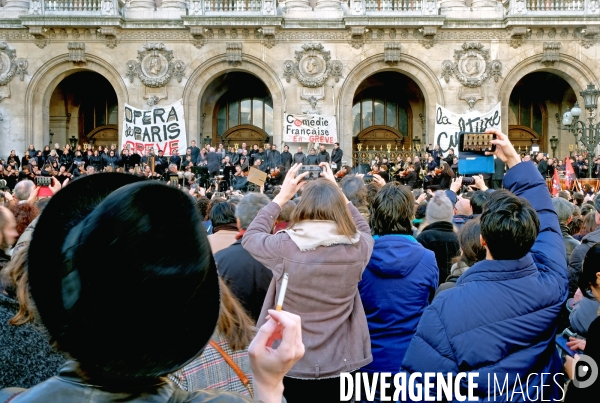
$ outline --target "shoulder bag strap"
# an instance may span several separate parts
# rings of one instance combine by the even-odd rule
[[[237,375],[243,384],[248,390],[252,399],[254,399],[254,394],[248,378],[243,372],[235,363],[232,359],[215,341],[211,339],[209,343],[212,347],[218,351],[227,363],[234,371]]]

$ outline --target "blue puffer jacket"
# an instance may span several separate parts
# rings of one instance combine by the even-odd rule
[[[488,401],[488,374],[491,380],[490,389],[494,389],[494,374],[500,386],[508,379],[509,393],[496,394],[496,401],[530,401],[538,394],[537,402],[541,400],[539,392],[544,384],[544,400],[561,400],[563,393],[556,384],[562,385],[562,377],[558,376],[554,382],[553,375],[563,371],[554,341],[558,315],[567,298],[568,286],[564,246],[557,217],[554,211],[546,184],[533,164],[521,163],[510,169],[504,178],[504,187],[517,195],[527,199],[537,212],[540,222],[540,232],[529,254],[517,261],[500,261],[488,260],[477,263],[461,276],[454,288],[441,293],[425,311],[405,356],[402,367],[406,372],[478,372],[479,376],[474,379],[478,386],[474,394],[482,401]],[[520,383],[523,394],[512,395],[513,389],[520,393]],[[460,383],[466,394],[467,381]],[[489,400],[495,400],[492,392]]]
[[[359,283],[359,289],[369,328],[373,361],[361,370],[368,372],[397,372],[423,312],[429,304],[429,300],[437,288],[439,272],[433,252],[426,249],[411,236],[395,235],[376,237],[373,253]]]

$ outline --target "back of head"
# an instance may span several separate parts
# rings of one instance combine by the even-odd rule
[[[356,226],[351,216],[343,194],[337,185],[326,179],[318,179],[308,182],[302,189],[302,196],[290,218],[290,224],[288,228],[292,228],[297,223],[304,221],[322,220],[327,221],[333,221],[337,226],[338,234],[350,237],[354,236],[357,231]]]
[[[595,206],[595,203],[589,204],[588,203],[590,202],[586,202],[581,208],[581,215],[585,217],[586,216],[591,212],[595,212],[596,210],[594,206]]]
[[[481,214],[483,210],[485,203],[490,199],[490,193],[483,191],[479,190],[474,192],[470,199],[471,209],[472,207],[473,214]]]
[[[238,204],[235,213],[236,218],[239,219],[240,229],[247,229],[260,210],[268,204],[270,203],[270,199],[263,194],[257,193],[248,193]]]
[[[285,203],[281,208],[280,215],[279,213],[278,220],[280,222],[289,222],[289,221],[294,210],[296,206],[296,204],[294,201],[290,200]]]
[[[579,192],[575,192],[573,195],[573,203],[579,206],[583,204],[584,198],[585,198],[583,194]]]
[[[177,189],[152,181],[137,182],[134,176],[114,173],[90,176],[74,182],[54,196],[39,219],[29,248],[29,273],[32,296],[44,324],[59,347],[80,363],[80,368],[89,379],[101,385],[123,380],[139,382],[170,373],[184,365],[199,354],[209,340],[216,325],[219,309],[219,292],[216,269],[205,232],[201,225],[200,218],[190,197]],[[90,259],[99,249],[107,256],[122,257],[109,263],[104,259]],[[156,245],[173,245],[172,228],[176,228],[179,239],[175,247],[152,248]],[[148,200],[161,200],[150,204]]]
[[[566,199],[566,200],[570,200],[571,198],[571,196],[569,192],[564,190],[562,190],[558,193],[558,197]]]
[[[486,256],[486,249],[482,246],[480,241],[481,227],[479,217],[467,221],[460,230],[458,234],[458,238],[461,251],[462,252],[458,260],[464,262],[469,267],[479,261],[485,260]]]
[[[536,212],[527,200],[520,198],[505,190],[498,190],[490,194],[490,198],[486,204],[480,218],[481,222],[481,234],[494,260],[516,260],[525,256],[530,250],[534,243],[539,231],[540,224]]]
[[[373,235],[403,234],[408,235],[412,235],[412,221],[414,214],[414,206],[415,202],[411,189],[397,182],[390,182],[383,186],[379,192],[374,197],[373,202],[370,208],[370,224]]]
[[[444,191],[436,191],[431,199],[428,203],[426,214],[426,222],[429,224],[440,221],[451,222],[453,218],[454,214],[454,207],[450,199],[446,195]]]
[[[233,203],[227,201],[219,203],[213,205],[210,211],[210,219],[214,228],[223,225],[236,223],[236,217],[235,213],[236,207]]]
[[[342,191],[348,200],[356,207],[366,205],[367,193],[367,188],[364,183],[363,179],[355,176],[356,175],[347,175],[341,180],[340,184]]]
[[[586,254],[583,263],[581,273],[578,280],[578,285],[584,296],[588,298],[594,299],[596,298],[592,296],[586,291],[589,291],[591,286],[598,288],[599,287],[597,274],[600,270],[600,243],[596,243]]]
[[[22,201],[23,200],[28,200],[34,187],[34,185],[33,181],[29,180],[23,180],[19,182],[15,186],[14,190],[14,194],[17,199]]]
[[[565,225],[573,213],[573,205],[565,199],[558,197],[552,199],[552,203],[556,213],[558,217],[559,223]]]

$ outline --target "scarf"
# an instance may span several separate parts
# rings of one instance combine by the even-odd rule
[[[238,228],[236,223],[228,223],[230,224],[225,224],[213,227],[213,234],[217,233],[217,232],[222,230],[225,231],[233,231],[238,232]]]
[[[320,246],[329,246],[337,244],[356,244],[360,238],[360,233],[356,232],[351,238],[341,235],[337,233],[337,225],[334,221],[318,220],[313,220],[309,221],[303,221],[295,224],[294,227],[283,230],[283,232],[287,232],[290,238],[298,247],[302,251],[314,250]]]

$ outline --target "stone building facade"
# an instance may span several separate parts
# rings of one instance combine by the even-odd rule
[[[347,163],[353,164],[350,151],[361,145],[379,150],[409,150],[435,143],[436,103],[458,114],[474,111],[487,112],[500,102],[503,129],[524,151],[537,143],[541,150],[552,154],[550,138],[558,137],[557,156],[567,155],[575,142],[573,135],[560,128],[561,115],[578,100],[583,105],[579,92],[591,83],[598,86],[599,66],[600,2],[596,0],[400,0],[166,0],[26,0],[3,0],[0,17],[0,148],[3,158],[13,148],[20,155],[30,143],[39,148],[51,141],[63,144],[74,138],[79,142],[116,143],[125,103],[139,108],[169,104],[183,98],[189,140],[214,143],[271,142],[281,147],[285,113],[310,112],[337,117],[338,137]],[[291,150],[308,144],[290,144]]]

